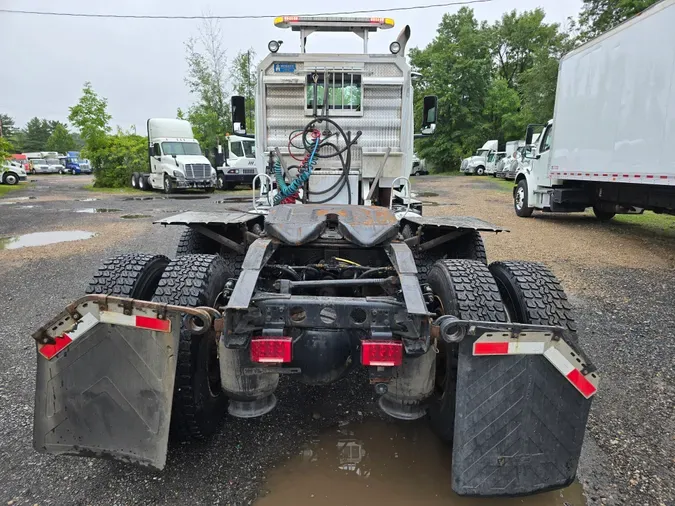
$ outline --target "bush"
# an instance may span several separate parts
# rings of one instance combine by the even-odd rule
[[[118,188],[128,186],[133,172],[148,172],[147,138],[134,134],[118,133],[114,135],[108,135],[98,143],[95,148],[87,150],[85,154],[90,158],[95,168],[94,172],[95,180],[94,187]]]

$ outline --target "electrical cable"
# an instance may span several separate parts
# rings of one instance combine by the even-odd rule
[[[123,19],[177,20],[220,20],[275,19],[278,15],[156,15],[112,14],[81,13],[71,12],[39,11],[12,9],[0,9],[0,13],[47,16],[90,18]],[[394,7],[379,9],[371,9],[300,14],[294,15],[301,17],[348,15],[388,12],[420,10],[482,3],[488,3],[495,0],[459,0],[455,1],[412,6]]]

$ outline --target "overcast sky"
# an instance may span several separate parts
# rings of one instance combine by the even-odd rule
[[[0,12],[0,112],[13,116],[20,127],[33,116],[66,121],[69,107],[77,103],[84,81],[91,81],[96,92],[107,98],[113,124],[126,128],[134,124],[140,134],[145,134],[146,119],[150,117],[175,117],[177,107],[187,108],[192,100],[183,79],[186,74],[184,42],[197,32],[200,21],[182,20],[161,20],[105,19],[35,16]],[[234,1],[196,0],[116,0],[112,1],[74,0],[0,0],[0,8],[45,11],[132,14],[198,15],[208,12],[214,15],[282,14],[419,5],[438,3],[442,0],[343,0],[339,2],[318,3],[296,0],[273,2],[266,0]],[[240,51],[252,47],[260,58],[267,54],[267,44],[272,38],[285,41],[282,52],[299,52],[299,35],[295,32],[275,28],[272,20],[221,20],[225,44],[230,60]],[[385,13],[397,23],[393,30],[372,34],[369,52],[388,52],[388,45],[406,23],[413,30],[409,47],[423,47],[432,40],[441,17],[446,12],[456,12],[459,6],[425,10]],[[547,13],[547,21],[564,23],[567,17],[578,15],[582,0],[494,0],[472,5],[478,19],[493,21],[506,11],[516,9],[520,11],[543,7]],[[338,44],[346,52],[360,52],[361,40],[350,34],[315,34],[308,39],[308,52],[334,52]]]

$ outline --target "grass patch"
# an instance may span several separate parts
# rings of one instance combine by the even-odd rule
[[[657,214],[650,211],[646,211],[641,215],[618,215],[612,220],[618,223],[641,227],[662,236],[675,237],[675,216],[663,214]]]
[[[13,191],[23,189],[27,187],[27,185],[23,184],[12,185],[0,184],[0,197],[1,197]]]
[[[441,177],[454,177],[461,176],[465,175],[462,172],[458,171],[436,172],[432,170],[429,174],[430,176]]]
[[[511,194],[513,193],[513,189],[515,185],[514,181],[501,179],[492,177],[493,176],[488,176],[489,182],[493,183],[499,191],[507,192]]]

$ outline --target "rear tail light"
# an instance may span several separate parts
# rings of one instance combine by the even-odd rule
[[[270,337],[260,336],[252,338],[250,348],[251,358],[252,362],[261,363],[286,363],[291,362],[292,356],[292,337]]]
[[[403,356],[403,348],[401,342],[389,341],[366,340],[368,341],[362,341],[361,356],[361,361],[363,365],[368,366],[392,367],[401,365]]]

